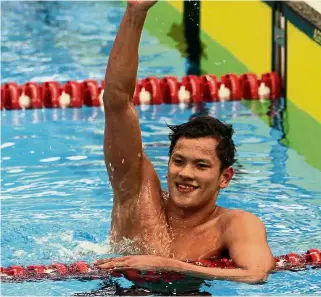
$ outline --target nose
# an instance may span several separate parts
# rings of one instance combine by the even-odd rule
[[[180,178],[185,179],[183,180],[189,179],[193,179],[194,177],[194,172],[192,166],[188,164],[187,164],[183,167],[182,167],[178,174]]]

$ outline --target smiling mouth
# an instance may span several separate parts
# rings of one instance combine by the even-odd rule
[[[199,188],[199,187],[188,185],[187,185],[176,183],[176,186],[179,192],[186,193],[190,193]]]

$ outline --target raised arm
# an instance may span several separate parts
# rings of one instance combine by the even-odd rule
[[[139,121],[132,99],[135,88],[138,63],[138,50],[141,34],[147,13],[149,8],[154,5],[157,1],[137,1],[129,0],[113,46],[110,55],[106,71],[104,96],[105,120],[104,152],[106,165],[111,183],[116,196],[131,196],[139,192],[139,188],[141,185],[141,178],[144,159]]]

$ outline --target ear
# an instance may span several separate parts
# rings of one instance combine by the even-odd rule
[[[225,168],[222,173],[220,179],[220,187],[221,189],[226,188],[229,184],[234,174],[234,169],[231,167],[227,167],[229,168]]]

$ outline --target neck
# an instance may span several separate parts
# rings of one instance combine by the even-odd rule
[[[166,206],[166,212],[168,220],[168,223],[173,233],[173,234],[182,235],[186,232],[190,232],[191,229],[199,227],[207,222],[215,216],[219,207],[214,203],[209,203],[201,208],[195,209],[184,209],[177,207],[169,198],[169,200]]]

